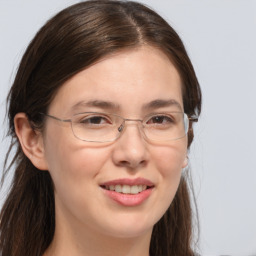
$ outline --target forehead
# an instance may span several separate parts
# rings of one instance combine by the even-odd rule
[[[177,102],[183,109],[182,97],[181,80],[178,72],[168,57],[161,51],[152,47],[146,46],[135,49],[128,50],[109,55],[103,59],[75,75],[62,85],[52,102],[49,110],[57,114],[61,113],[66,116],[72,114],[72,111],[86,110],[86,102],[107,102],[119,108],[121,113],[124,109],[132,113],[142,111],[143,107],[151,102],[167,101]],[[105,109],[102,103],[101,108]]]

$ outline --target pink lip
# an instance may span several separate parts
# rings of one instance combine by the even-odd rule
[[[121,205],[126,206],[137,206],[143,203],[151,194],[153,190],[154,186],[154,184],[150,181],[146,179],[142,178],[139,178],[135,179],[119,179],[106,182],[102,184],[101,183],[101,187],[105,186],[116,185],[131,185],[129,186],[136,185],[145,185],[149,187],[145,190],[137,194],[127,194],[119,193],[115,191],[111,191],[103,188],[103,191],[105,195],[114,201]]]

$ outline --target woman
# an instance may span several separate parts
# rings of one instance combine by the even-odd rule
[[[102,255],[131,255],[135,256],[162,255],[194,255],[192,249],[192,216],[186,174],[181,172],[188,165],[187,152],[193,140],[193,122],[197,120],[201,107],[201,93],[195,73],[181,41],[177,34],[159,15],[139,3],[118,1],[101,0],[79,3],[62,11],[46,23],[29,45],[22,59],[14,82],[8,97],[9,109],[8,115],[12,142],[9,152],[16,145],[17,151],[10,165],[5,167],[5,173],[14,165],[15,173],[10,192],[1,212],[0,236],[0,250],[3,256]]]

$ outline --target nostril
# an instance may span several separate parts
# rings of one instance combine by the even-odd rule
[[[147,162],[146,160],[142,160],[139,164],[139,166],[145,166]]]
[[[131,164],[127,161],[123,160],[124,161],[120,161],[118,165],[121,166],[129,167],[130,165]]]
[[[118,165],[121,166],[133,169],[137,169],[136,168],[145,166],[147,162],[146,160],[138,161],[128,161],[122,160],[124,161],[120,161]]]

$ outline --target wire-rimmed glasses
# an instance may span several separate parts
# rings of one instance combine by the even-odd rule
[[[195,117],[188,118],[187,114],[180,112],[174,112],[154,113],[146,116],[142,119],[127,119],[115,114],[95,112],[84,112],[82,113],[75,114],[69,119],[63,119],[47,114],[43,114],[47,117],[63,122],[70,122],[74,136],[78,139],[89,142],[112,142],[119,138],[124,130],[125,130],[126,122],[138,122],[143,134],[148,140],[160,142],[169,141],[180,139],[186,136],[189,128],[189,121],[197,122],[197,118]]]

